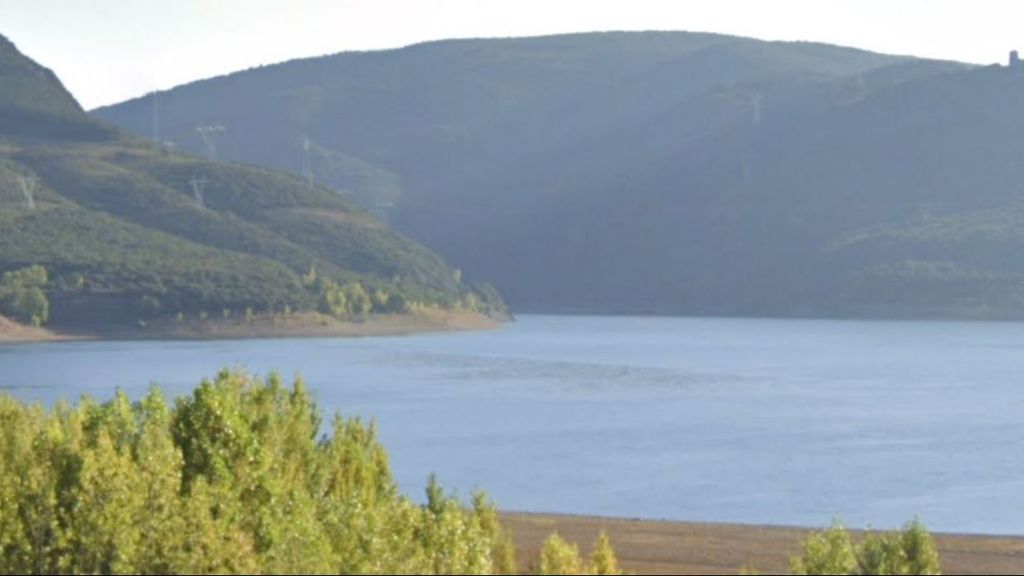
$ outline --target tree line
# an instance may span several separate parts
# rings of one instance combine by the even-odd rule
[[[335,415],[325,436],[321,431],[321,414],[301,380],[287,388],[276,375],[263,379],[224,370],[215,379],[203,381],[191,394],[169,403],[156,386],[134,403],[122,391],[103,404],[86,397],[74,406],[59,402],[50,410],[0,395],[0,573],[52,574],[57,573],[294,573],[481,574],[517,572],[514,547],[499,523],[495,507],[482,492],[465,504],[447,492],[431,477],[422,506],[399,493],[374,425]]]
[[[226,369],[211,380],[204,380],[192,393],[169,402],[156,386],[134,403],[121,390],[103,404],[84,396],[75,406],[60,401],[49,409],[0,394],[0,573],[153,573],[170,574],[245,573],[506,574],[518,572],[516,552],[509,534],[501,527],[495,505],[480,491],[466,503],[447,493],[432,476],[427,483],[425,504],[418,504],[399,493],[374,424],[334,415],[324,435],[321,413],[301,379],[286,387],[276,374],[263,379]],[[867,535],[855,542],[839,524],[806,539],[790,567],[795,574],[939,574],[938,557],[930,534],[916,520],[900,532]],[[537,567],[541,574],[622,574],[608,535],[601,532],[588,558],[574,544],[553,533],[543,544]]]
[[[204,322],[209,319],[209,308],[226,320],[237,314],[250,322],[259,314],[273,314],[315,310],[325,315],[344,321],[364,320],[371,314],[416,314],[432,309],[462,309],[498,317],[507,316],[507,308],[499,293],[489,284],[476,284],[461,288],[459,295],[443,298],[410,292],[407,286],[394,283],[372,284],[353,279],[340,281],[319,274],[312,266],[301,279],[299,291],[304,293],[294,306],[287,303],[265,309],[247,306],[233,310],[230,306],[205,308],[201,303],[183,307]],[[81,273],[58,274],[52,281],[46,267],[36,264],[4,273],[0,278],[0,313],[22,323],[39,326],[50,320],[50,296],[88,295],[91,282]],[[162,294],[145,292],[129,297],[130,305],[123,307],[123,312],[134,316],[138,325],[143,328],[149,320],[174,317],[179,323],[184,321],[186,312],[179,303],[160,299]]]

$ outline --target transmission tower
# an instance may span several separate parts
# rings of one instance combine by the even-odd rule
[[[866,97],[866,84],[864,75],[865,74],[861,73],[856,76],[855,91],[855,101],[858,102],[863,101]]]
[[[35,188],[39,178],[33,175],[34,176],[18,176],[20,184],[26,203],[27,210],[35,210],[34,194]]]
[[[208,160],[212,162],[216,161],[216,151],[215,138],[216,134],[226,131],[223,125],[216,124],[210,124],[206,125],[198,125],[195,129],[202,139],[206,147]]]
[[[160,121],[159,98],[158,91],[153,91],[151,94],[152,116],[152,138],[154,142],[159,143],[161,142],[160,137]]]
[[[204,210],[205,206],[203,194],[205,187],[209,182],[203,175],[198,177],[194,176],[189,182],[191,184],[197,206],[200,210]]]
[[[303,174],[309,187],[313,188],[315,184],[310,155],[311,145],[310,139],[308,137],[304,137],[302,146],[303,146],[304,155],[303,166]]]
[[[760,92],[756,92],[752,95],[751,104],[753,112],[753,121],[755,126],[760,126],[762,118],[762,112],[763,96]]]
[[[376,209],[375,212],[378,217],[382,222],[386,224],[390,224],[390,211],[394,206],[394,202],[379,202],[375,204]]]

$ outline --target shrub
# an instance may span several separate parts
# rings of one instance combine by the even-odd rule
[[[933,540],[921,523],[916,520],[905,526],[902,532],[876,534],[870,532],[855,546],[847,532],[838,522],[825,531],[809,536],[802,544],[802,555],[791,559],[791,568],[795,574],[876,574],[927,575],[940,573],[939,561]]]
[[[38,265],[34,265],[17,270],[4,273],[0,281],[0,312],[22,323],[29,323],[35,326],[43,325],[49,318],[49,302],[44,291],[48,283],[48,277],[46,269]]]
[[[479,494],[468,509],[431,480],[427,506],[418,506],[399,493],[374,427],[355,419],[333,418],[328,436],[320,436],[321,415],[301,380],[286,388],[275,375],[263,380],[224,370],[213,380],[204,380],[192,394],[169,405],[155,386],[144,399],[133,403],[121,392],[103,405],[85,398],[75,407],[59,404],[50,411],[0,395],[0,573],[440,573],[488,573],[515,565],[504,558],[504,542],[493,505]]]

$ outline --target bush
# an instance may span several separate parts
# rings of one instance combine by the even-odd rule
[[[854,545],[847,531],[838,523],[823,532],[811,535],[802,543],[802,555],[791,559],[791,568],[795,574],[854,574],[871,575],[876,574],[927,575],[940,573],[939,561],[933,540],[921,523],[916,520],[907,525],[902,532],[876,534],[868,532],[859,544]]]
[[[801,545],[802,555],[791,560],[791,569],[796,574],[841,575],[854,574],[857,566],[857,560],[853,545],[848,533],[842,525],[836,523],[825,531],[811,535]]]
[[[0,313],[7,315],[22,323],[29,323],[35,326],[41,325],[49,319],[49,302],[44,291],[48,282],[47,270],[41,266],[34,265],[18,270],[4,273],[0,281]]]
[[[584,566],[577,546],[565,540],[556,533],[548,537],[541,548],[540,575],[577,575],[584,574]]]
[[[612,576],[622,574],[619,568],[617,558],[606,533],[603,530],[599,535],[590,558],[591,569],[591,573],[600,576]]]
[[[427,506],[417,506],[398,492],[374,427],[355,419],[333,418],[330,436],[320,437],[321,414],[300,380],[288,389],[274,375],[264,381],[224,370],[215,380],[204,381],[192,394],[169,405],[156,387],[134,404],[122,393],[102,405],[85,397],[76,407],[59,404],[51,410],[23,404],[6,395],[0,396],[0,573],[439,573],[487,573],[512,566],[499,552],[506,552],[493,505],[479,494],[468,509],[430,481]]]
[[[606,533],[602,531],[595,542],[589,565],[583,560],[576,545],[565,540],[556,533],[551,535],[544,543],[541,550],[540,567],[540,574],[545,575],[565,574],[572,575],[592,574],[597,575],[617,575],[621,574],[615,554]]]

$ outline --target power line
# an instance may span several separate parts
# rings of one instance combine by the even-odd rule
[[[36,206],[34,199],[34,193],[36,185],[40,179],[36,176],[32,175],[33,176],[18,176],[23,194],[25,198],[28,210],[34,210]]]
[[[152,117],[152,138],[154,142],[160,143],[160,121],[159,98],[159,93],[155,91],[151,93]]]
[[[394,208],[394,203],[389,201],[382,201],[376,203],[374,212],[383,223],[390,224],[390,211]]]
[[[206,147],[208,160],[212,162],[216,161],[216,149],[215,136],[219,133],[225,132],[226,128],[219,124],[197,125],[195,130],[201,137]]]
[[[304,152],[303,169],[303,174],[309,187],[312,188],[315,186],[315,181],[310,156],[311,142],[308,137],[303,137],[303,148]]]
[[[189,182],[191,184],[197,206],[201,210],[205,209],[204,197],[203,194],[205,187],[209,182],[203,175],[198,177],[194,176]]]
[[[762,118],[762,114],[763,94],[759,92],[755,92],[752,96],[751,103],[753,110],[753,120],[755,126],[760,126]]]

